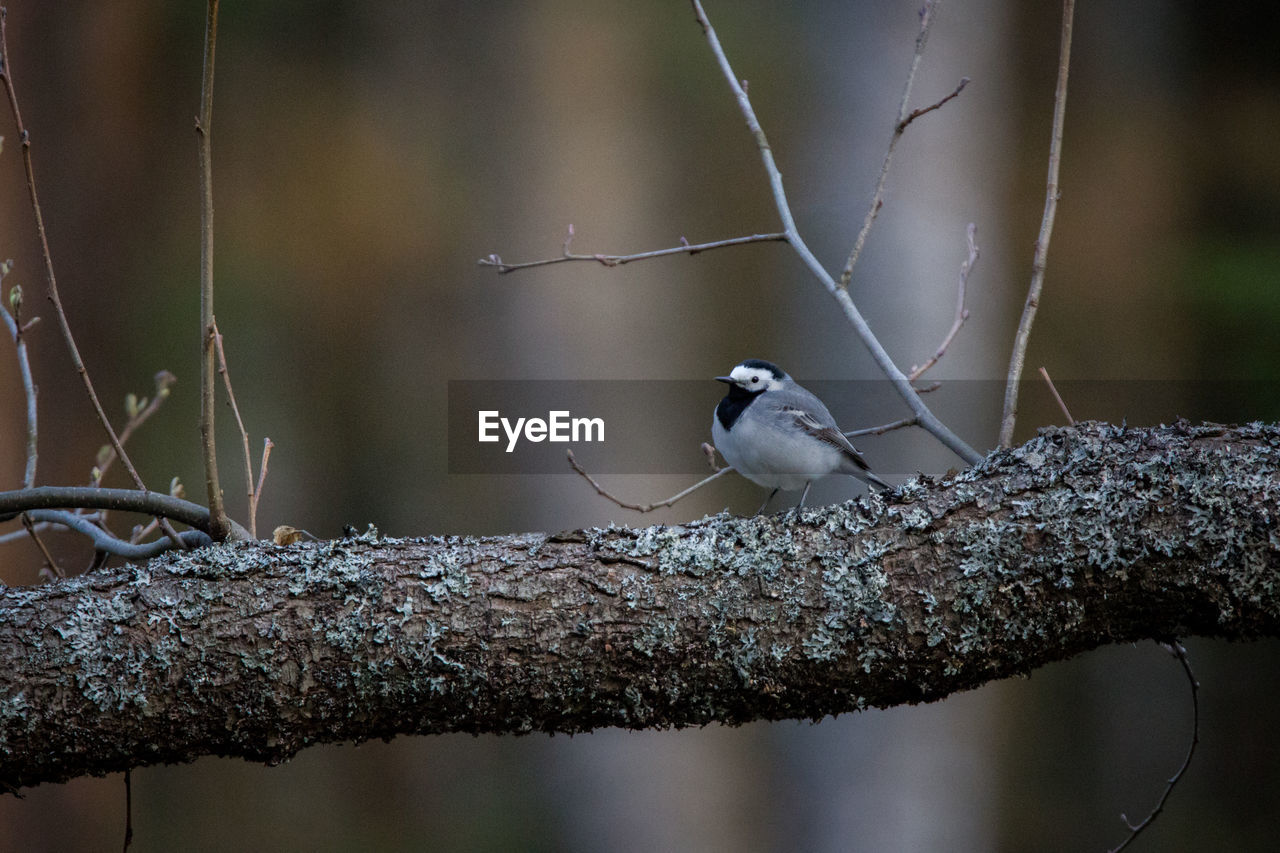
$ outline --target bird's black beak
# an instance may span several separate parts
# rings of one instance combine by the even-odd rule
[[[728,384],[734,384],[732,378],[728,376],[719,376],[713,378],[716,380]]]

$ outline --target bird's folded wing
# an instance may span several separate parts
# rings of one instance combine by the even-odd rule
[[[865,470],[870,468],[860,453],[843,434],[836,428],[828,425],[824,425],[812,414],[804,410],[789,406],[781,406],[780,411],[794,415],[795,423],[809,435],[821,441],[828,443],[845,453],[856,465]]]

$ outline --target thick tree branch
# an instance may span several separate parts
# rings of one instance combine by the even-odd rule
[[[0,592],[0,786],[16,787],[216,754],[277,763],[309,744],[437,732],[574,732],[609,726],[636,728],[806,718],[870,707],[929,701],[1108,643],[1198,635],[1244,638],[1280,635],[1280,539],[1280,426],[1176,426],[1144,429],[1084,424],[1050,431],[947,481],[915,480],[883,498],[768,517],[710,517],[690,524],[489,537],[383,540],[367,537],[282,547],[248,542],[167,554],[144,565],[97,572],[68,582]]]

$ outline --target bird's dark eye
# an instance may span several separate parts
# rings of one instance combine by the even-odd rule
[[[760,382],[759,381],[759,376],[752,376],[750,380],[752,384]]]

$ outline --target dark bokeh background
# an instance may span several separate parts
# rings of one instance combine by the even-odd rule
[[[706,380],[748,355],[772,358],[803,379],[874,379],[876,370],[820,288],[784,246],[763,245],[622,266],[560,265],[501,277],[475,263],[493,251],[512,261],[555,255],[571,222],[577,251],[632,252],[777,228],[755,149],[685,2],[291,2],[223,8],[214,127],[219,321],[252,440],[277,443],[259,519],[266,530],[285,522],[327,537],[372,521],[388,535],[556,529],[641,520],[605,503],[572,475],[465,476],[448,474],[446,392],[449,380]],[[311,749],[279,769],[217,759],[134,773],[136,849],[749,850],[1103,850],[1152,805],[1185,750],[1191,712],[1178,663],[1152,644],[1111,648],[935,704],[808,723],[547,738],[441,737]],[[1027,371],[1046,365],[1079,416],[1148,423],[1183,415],[1220,420],[1280,418],[1280,52],[1280,12],[1268,5],[1145,1],[1080,7],[1059,214]],[[177,475],[198,498],[196,135],[203,3],[9,3],[9,43],[64,302],[102,398],[121,417],[126,392],[148,393],[160,368],[180,377],[171,399],[130,445],[145,478],[158,488]],[[854,279],[853,295],[900,364],[923,361],[949,326],[966,222],[977,222],[983,256],[970,281],[971,319],[935,373],[946,418],[976,447],[994,443],[998,395],[969,391],[1003,375],[1041,213],[1060,12],[1056,5],[984,0],[943,5],[915,88],[920,105],[973,78],[961,98],[913,125],[899,147],[883,210]],[[842,264],[870,197],[911,53],[918,3],[712,3],[709,11],[772,141],[800,227],[825,264]],[[1237,646],[1194,639],[1188,645],[1203,686],[1201,753],[1143,850],[1272,850],[1280,804],[1276,642]],[[44,320],[29,336],[41,402],[41,483],[84,482],[102,439],[48,312],[15,135],[8,114],[0,123],[0,250]],[[120,843],[124,792],[119,776],[43,787],[0,801],[0,847],[28,850],[107,849]],[[22,395],[8,344],[0,344],[0,483],[18,485],[23,465]],[[860,443],[882,471],[940,473],[959,462],[927,437],[898,434]],[[652,521],[754,509],[760,489],[725,479]],[[239,440],[226,415],[220,421],[223,484],[241,516]],[[657,446],[694,456],[706,435],[653,411]],[[0,547],[0,579],[31,583],[40,561],[27,541]],[[689,476],[628,476],[607,483],[639,501],[687,486]],[[1028,383],[1020,435],[1061,419],[1039,383]],[[843,500],[857,487],[833,480],[815,489],[814,500]],[[69,539],[56,547],[73,564],[87,558]],[[709,381],[704,401],[707,423],[719,389]],[[842,400],[849,427],[868,422]]]

